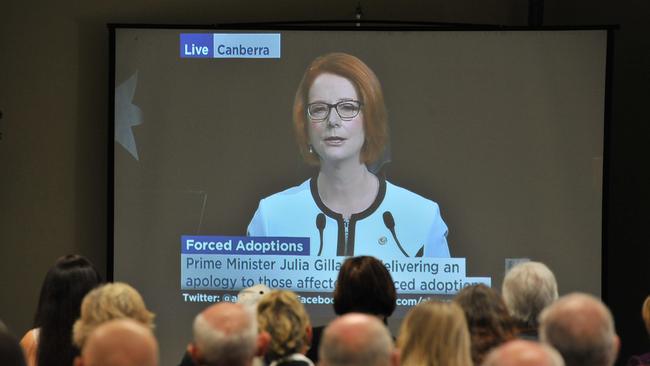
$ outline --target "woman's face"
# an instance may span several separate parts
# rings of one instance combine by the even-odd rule
[[[310,143],[322,162],[338,163],[348,160],[359,162],[361,151],[365,138],[363,123],[363,114],[360,110],[356,117],[342,119],[334,105],[343,102],[339,107],[345,117],[346,113],[355,102],[360,102],[355,86],[350,80],[336,74],[324,73],[317,77],[309,90],[308,99],[308,106],[314,103],[326,103],[332,107],[324,106],[330,114],[323,120],[317,121],[308,116],[308,127]],[[349,104],[344,102],[353,102]]]

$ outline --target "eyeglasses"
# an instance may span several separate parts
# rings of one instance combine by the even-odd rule
[[[363,104],[361,102],[353,100],[344,100],[346,101],[341,101],[335,104],[331,104],[322,102],[309,103],[307,107],[307,112],[310,118],[314,122],[320,122],[326,120],[329,116],[332,108],[334,108],[341,119],[347,121],[352,119],[358,115]]]

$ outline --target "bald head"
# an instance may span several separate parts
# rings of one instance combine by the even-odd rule
[[[567,366],[580,366],[584,365],[597,366],[610,366],[614,364],[619,346],[619,341],[615,331],[612,315],[605,305],[598,299],[590,295],[575,293],[564,296],[551,306],[542,312],[540,319],[540,336],[541,340],[555,347],[562,355]]]
[[[158,345],[150,329],[139,323],[130,319],[119,319],[106,322],[92,331],[86,341],[80,357],[75,361],[75,365],[82,366],[158,366]]]
[[[234,366],[250,364],[256,353],[258,345],[257,323],[254,315],[250,309],[240,304],[223,302],[211,306],[206,309],[195,318],[193,329],[194,337],[194,342],[189,346],[188,350],[197,364],[212,365],[230,365]]]
[[[559,353],[549,346],[541,343],[523,340],[515,340],[506,343],[496,348],[488,354],[482,366],[564,366],[563,360]]]
[[[349,313],[338,318],[331,322],[325,330],[320,347],[320,364],[327,366],[337,366],[341,365],[352,366],[356,365],[375,366],[385,366],[397,364],[397,358],[391,336],[385,325],[376,317],[358,313]]]
[[[199,316],[211,327],[220,331],[227,335],[235,334],[244,329],[251,327],[255,321],[250,310],[239,304],[224,302],[209,307],[202,312]]]

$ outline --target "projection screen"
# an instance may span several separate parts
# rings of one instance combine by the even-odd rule
[[[111,105],[113,174],[110,181],[113,279],[130,283],[142,293],[148,306],[154,311],[163,364],[176,364],[190,339],[192,317],[212,302],[237,300],[237,291],[256,283],[296,291],[308,309],[314,325],[323,325],[334,316],[331,302],[338,267],[348,255],[372,255],[382,260],[393,275],[399,296],[396,311],[389,321],[393,334],[407,310],[430,297],[447,299],[468,284],[485,283],[499,290],[506,269],[524,260],[544,261],[556,274],[561,292],[580,291],[601,294],[603,164],[606,97],[607,30],[260,30],[228,30],[127,26],[112,26]],[[330,58],[332,53],[360,62],[373,72],[383,94],[388,131],[373,162],[362,163],[376,183],[349,218],[327,205],[325,182],[341,175],[349,156],[363,156],[374,138],[376,100],[369,97],[361,85],[370,79],[364,73],[357,84],[335,73],[306,86],[305,104],[298,114],[304,125],[294,126],[296,93],[307,70],[318,57]],[[317,88],[313,85],[330,80],[344,86]],[[321,162],[319,166],[305,162],[305,155]]]

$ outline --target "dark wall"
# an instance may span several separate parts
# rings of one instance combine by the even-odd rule
[[[572,24],[576,25],[595,24],[620,24],[620,29],[615,32],[612,101],[612,119],[609,132],[609,160],[605,167],[609,183],[605,192],[607,224],[605,230],[608,246],[605,259],[603,295],[614,314],[618,333],[622,337],[621,362],[625,361],[629,355],[650,351],[650,344],[640,316],[641,305],[646,296],[650,295],[650,243],[648,239],[648,208],[650,204],[647,141],[650,134],[650,115],[646,106],[650,97],[650,3],[646,1],[623,1],[547,0],[545,6],[545,25]]]
[[[0,110],[4,113],[0,123],[0,236],[0,316],[19,336],[30,327],[41,281],[47,269],[61,255],[74,252],[86,255],[105,273],[106,262],[107,96],[108,60],[106,22],[197,24],[286,20],[352,19],[358,1],[213,1],[188,2],[171,0],[154,2],[134,0],[105,2],[33,1],[3,3],[0,19]],[[640,321],[639,308],[650,287],[647,272],[649,246],[645,239],[645,209],[648,205],[645,140],[650,131],[646,102],[649,98],[650,34],[650,5],[647,1],[579,0],[546,0],[544,16],[546,25],[620,24],[622,28],[616,32],[612,120],[609,137],[610,159],[605,166],[608,176],[605,194],[607,224],[605,228],[609,246],[605,262],[604,294],[616,317],[618,330],[622,337],[624,356],[650,349]],[[365,19],[427,21],[516,25],[525,25],[527,21],[527,2],[522,0],[396,1],[381,0],[363,3]]]

